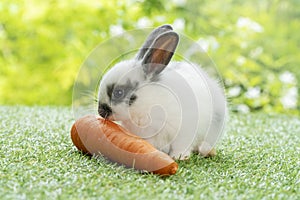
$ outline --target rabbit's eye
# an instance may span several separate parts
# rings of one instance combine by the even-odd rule
[[[124,90],[122,89],[115,89],[113,92],[113,97],[117,99],[120,99],[124,97]]]

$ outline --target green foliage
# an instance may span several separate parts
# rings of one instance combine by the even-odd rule
[[[25,2],[16,0],[1,0],[0,8],[0,104],[39,104],[70,105],[72,101],[72,90],[74,81],[81,65],[90,52],[101,42],[123,31],[144,27],[152,27],[167,23],[172,24],[177,31],[184,33],[200,43],[216,64],[220,73],[224,79],[227,94],[233,106],[233,110],[245,112],[249,111],[260,110],[271,112],[286,112],[297,113],[300,104],[298,84],[300,80],[300,73],[298,69],[300,62],[300,53],[299,49],[300,39],[300,2],[296,0],[283,1],[263,0],[244,1],[238,0],[215,1],[199,0],[184,0],[160,1],[156,0],[140,1],[134,0],[124,1],[112,0],[108,1],[58,0],[46,1],[30,0]]]

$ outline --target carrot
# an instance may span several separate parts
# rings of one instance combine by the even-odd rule
[[[176,173],[178,166],[174,160],[166,154],[158,150],[152,145],[143,139],[130,133],[126,130],[113,122],[94,115],[86,115],[75,122],[71,130],[71,138],[75,146],[84,153],[92,155],[97,155],[101,154],[110,160],[138,170],[151,172],[162,175],[172,175]]]

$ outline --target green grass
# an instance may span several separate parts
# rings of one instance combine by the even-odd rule
[[[70,141],[69,130],[74,120],[71,109],[66,107],[12,107],[0,106],[0,139],[1,143],[0,150],[0,198],[6,199],[56,199],[192,199],[300,199],[300,173],[299,147],[300,141],[300,119],[296,117],[283,115],[252,114],[242,115],[232,115],[227,129],[227,133],[218,147],[218,155],[213,158],[202,158],[194,154],[189,161],[179,161],[179,170],[176,175],[166,178],[150,174],[141,174],[133,170],[129,169],[106,162],[104,158],[90,158],[79,153]]]

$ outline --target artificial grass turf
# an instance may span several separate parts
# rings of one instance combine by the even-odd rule
[[[74,121],[71,109],[67,107],[38,107],[0,106],[0,139],[1,143],[0,150],[0,199],[7,199],[144,199],[280,199],[300,199],[300,163],[299,156],[300,150],[299,146],[300,140],[300,119],[294,116],[280,115],[270,115],[261,113],[244,115],[238,114],[231,115],[226,134],[218,147],[218,156],[211,158],[204,158],[194,155],[188,160],[179,162],[179,170],[176,175],[166,178],[150,174],[141,174],[135,171],[108,162],[102,157],[92,158],[85,156],[78,152],[71,142],[69,131]]]

